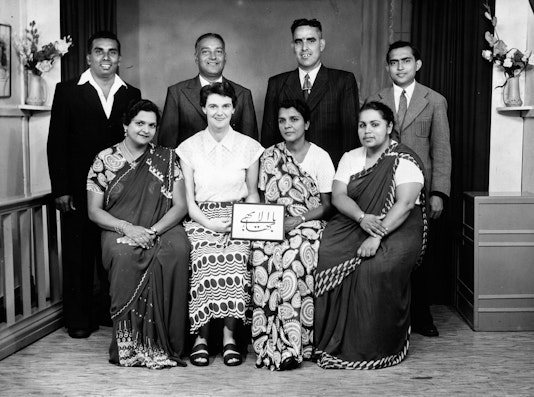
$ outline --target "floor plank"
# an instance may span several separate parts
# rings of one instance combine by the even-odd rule
[[[377,371],[357,371],[323,370],[308,361],[299,369],[287,372],[275,372],[255,368],[253,354],[249,354],[243,365],[233,368],[225,367],[220,356],[210,358],[210,366],[202,368],[192,366],[155,371],[142,368],[122,368],[107,363],[107,348],[109,343],[111,328],[102,328],[86,340],[70,339],[65,330],[59,330],[0,362],[0,396],[170,396],[227,396],[234,395],[333,396],[361,395],[410,396],[447,396],[452,394],[475,396],[534,396],[534,332],[473,332],[451,307],[436,306],[432,309],[441,335],[437,338],[426,338],[416,334],[412,335],[408,358],[398,366]]]

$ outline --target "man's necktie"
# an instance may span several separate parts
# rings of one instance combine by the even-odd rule
[[[406,114],[407,110],[407,103],[406,92],[407,91],[403,90],[400,97],[398,110],[397,114],[398,128],[399,133],[401,132]]]
[[[304,95],[305,100],[307,101],[312,88],[310,79],[309,74],[306,74],[304,78],[304,83],[302,88]]]

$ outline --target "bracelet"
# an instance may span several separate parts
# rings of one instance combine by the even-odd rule
[[[131,223],[127,221],[123,220],[120,220],[114,227],[114,231],[119,234],[124,235],[124,228],[129,225],[131,225]]]
[[[157,230],[153,225],[150,229],[155,235],[157,238],[159,235],[159,234]]]
[[[362,214],[359,216],[357,220],[356,220],[358,224],[360,224],[364,218],[366,214],[363,211]]]
[[[306,220],[304,216],[305,215],[300,214],[302,215],[299,215],[303,223],[307,221]]]

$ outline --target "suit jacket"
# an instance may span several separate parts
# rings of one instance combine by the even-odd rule
[[[157,141],[159,145],[175,148],[186,139],[207,127],[206,117],[200,105],[200,95],[201,85],[198,77],[180,82],[168,88],[161,124],[158,133]],[[254,106],[250,90],[229,80],[222,78],[233,86],[237,97],[237,105],[231,119],[230,125],[234,130],[258,140],[258,130]]]
[[[336,165],[344,152],[351,150],[359,145],[357,126],[357,116],[359,107],[358,88],[354,75],[349,72],[328,68],[322,65],[318,73],[307,101],[311,111],[310,127],[306,133],[306,139],[316,144],[328,152]],[[268,147],[282,140],[278,126],[278,108],[281,101],[288,99],[305,99],[300,83],[298,69],[291,71],[274,76],[269,79],[266,96],[261,135],[261,142],[264,147]]]
[[[430,194],[435,194],[449,196],[450,192],[451,160],[450,133],[447,115],[447,101],[442,95],[423,85],[416,82],[413,94],[409,104],[403,125],[401,130],[397,132],[399,140],[413,149],[423,162],[425,169],[425,183]],[[366,102],[378,101],[388,105],[395,113],[395,103],[393,85],[369,97]]]
[[[70,194],[81,204],[86,203],[86,183],[88,171],[95,157],[100,151],[117,143],[123,139],[124,133],[121,117],[131,101],[141,99],[141,93],[137,88],[130,86],[120,88],[114,96],[114,103],[109,120],[106,116],[95,88],[88,83],[78,86],[79,77],[72,80],[58,83],[56,89],[52,106],[47,149],[49,172],[51,180],[52,192],[54,197]]]

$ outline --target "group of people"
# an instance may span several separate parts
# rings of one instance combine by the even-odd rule
[[[99,325],[113,325],[110,362],[118,365],[157,368],[186,365],[184,356],[195,366],[207,366],[221,339],[223,362],[230,367],[240,365],[250,340],[256,355],[256,366],[277,370],[295,369],[305,360],[315,360],[321,368],[377,369],[397,364],[406,357],[411,330],[433,337],[438,334],[425,301],[420,315],[410,308],[412,283],[424,256],[430,218],[439,217],[450,188],[450,147],[445,98],[414,80],[422,64],[419,53],[409,42],[392,43],[385,60],[394,84],[372,97],[359,109],[358,89],[353,73],[327,68],[320,61],[325,45],[319,20],[298,19],[290,26],[298,69],[269,78],[260,141],[250,90],[222,77],[226,59],[224,39],[214,32],[201,35],[194,45],[199,76],[169,87],[161,119],[157,106],[116,74],[120,59],[120,42],[111,32],[98,32],[88,40],[88,69],[76,80],[59,83],[54,97],[48,145],[48,156],[53,195],[62,217],[65,325],[71,338],[87,338]],[[283,241],[252,241],[231,238],[232,205],[241,202],[285,205]],[[92,292],[96,262],[103,298],[95,305]]]

